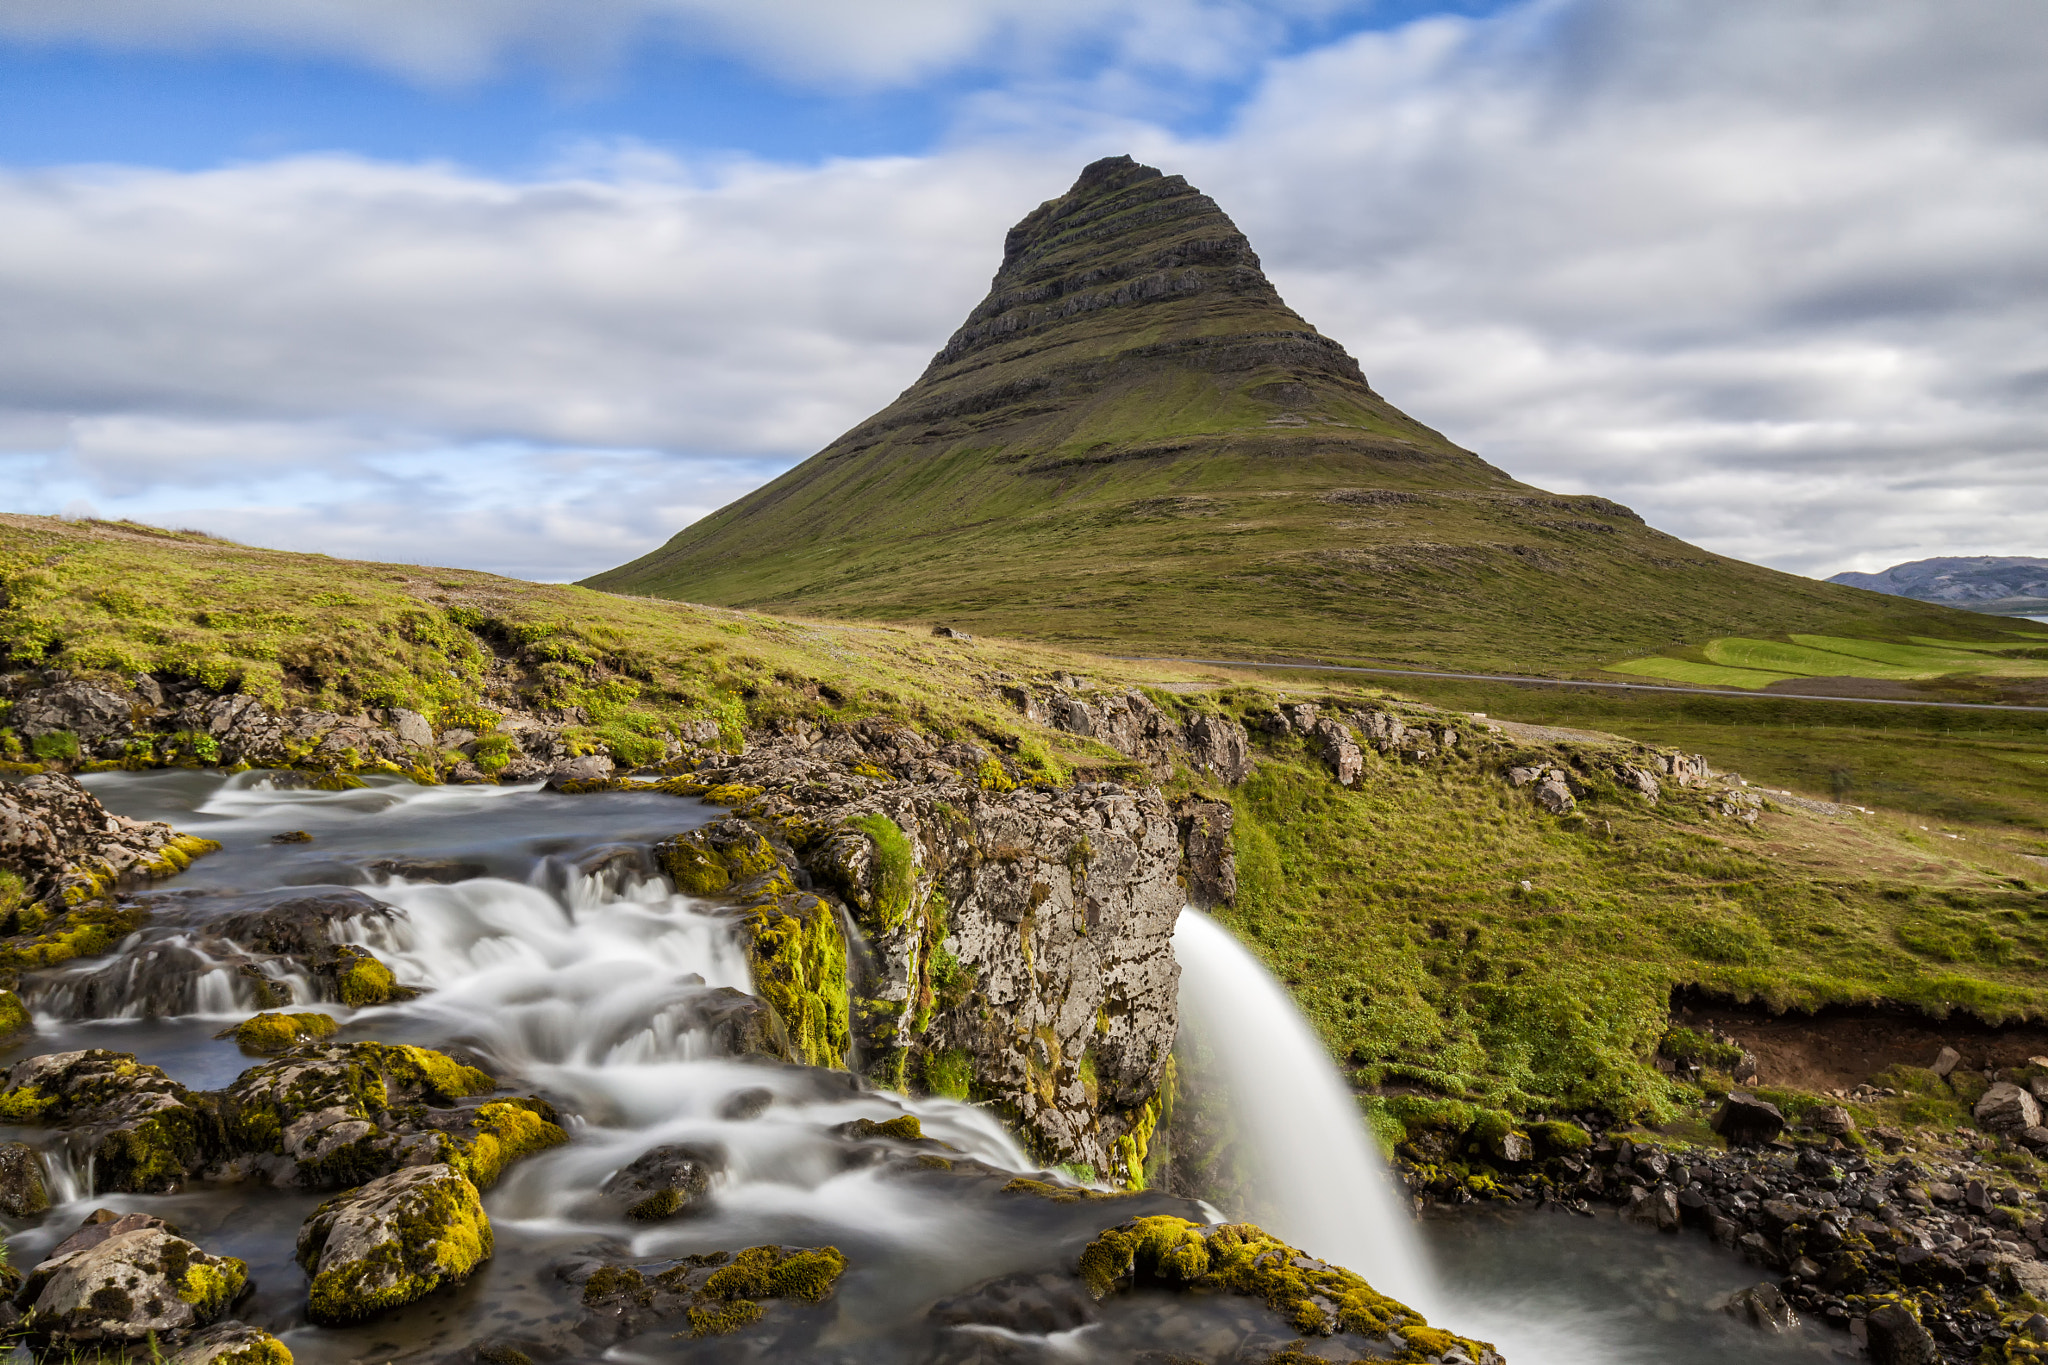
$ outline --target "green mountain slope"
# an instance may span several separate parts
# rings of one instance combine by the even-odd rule
[[[1213,201],[1183,181],[1118,156],[1089,165],[1069,193],[1038,207],[1011,230],[991,292],[897,401],[779,479],[686,529],[654,553],[586,581],[610,591],[820,615],[950,623],[985,632],[1127,652],[1295,656],[1493,669],[1583,671],[1685,641],[1787,633],[1978,638],[1997,629],[1979,616],[1796,577],[1711,554],[1649,528],[1630,510],[1600,498],[1559,496],[1522,484],[1392,407],[1370,387],[1354,359],[1283,303],[1244,236]]]

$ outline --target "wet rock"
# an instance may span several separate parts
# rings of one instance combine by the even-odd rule
[[[387,857],[364,863],[361,869],[370,875],[386,879],[451,884],[483,877],[489,875],[489,868],[481,863],[455,858]],[[401,917],[403,912],[392,910],[392,914],[380,918]]]
[[[209,939],[225,940],[244,950],[289,961],[317,981],[326,997],[357,1007],[411,998],[416,992],[398,985],[387,967],[361,948],[339,941],[347,924],[382,926],[404,919],[404,912],[353,890],[337,890],[279,900],[259,910],[237,911],[217,917],[205,926]]]
[[[1184,875],[1189,903],[1202,910],[1233,902],[1238,888],[1233,843],[1234,812],[1227,803],[1202,801],[1190,798],[1175,803],[1174,811],[1184,849]]]
[[[1760,1330],[1773,1334],[1797,1330],[1801,1320],[1776,1285],[1766,1282],[1731,1294],[1724,1305],[1724,1311],[1747,1321]]]
[[[719,1118],[729,1121],[746,1121],[757,1117],[768,1109],[774,1102],[775,1097],[773,1092],[763,1088],[752,1088],[734,1093],[721,1102],[718,1111]]]
[[[450,1165],[436,1164],[401,1170],[370,1182],[320,1206],[301,1228],[296,1247],[297,1261],[311,1277],[308,1311],[314,1322],[331,1325],[349,1324],[419,1299],[443,1287],[460,1283],[493,1254],[492,1231],[474,1184]]]
[[[808,1344],[800,1327],[794,1341],[782,1332],[760,1330],[768,1311],[763,1301],[779,1300],[792,1304],[821,1304],[830,1298],[848,1260],[834,1247],[793,1248],[769,1245],[691,1255],[673,1262],[637,1265],[599,1264],[563,1268],[566,1279],[579,1286],[590,1335],[624,1338],[660,1323],[687,1323],[687,1331],[667,1333],[671,1337],[705,1338],[746,1332],[765,1359],[797,1358],[780,1354]],[[809,1323],[813,1334],[821,1322]]]
[[[1075,1330],[1098,1320],[1094,1302],[1070,1276],[1053,1273],[1004,1275],[937,1303],[927,1312],[930,1321],[945,1326],[995,1327],[1013,1333],[1041,1336]]]
[[[700,1033],[718,1054],[733,1057],[791,1058],[791,1046],[782,1022],[773,1009],[757,997],[726,986],[692,993],[677,1006],[676,1015],[678,1026]]]
[[[31,1329],[38,1339],[57,1346],[137,1343],[157,1335],[176,1336],[222,1317],[247,1285],[246,1265],[236,1258],[210,1256],[159,1219],[139,1212],[119,1216],[102,1209],[30,1272],[15,1302],[32,1313]]]
[[[600,1191],[630,1218],[643,1222],[664,1220],[699,1204],[706,1195],[713,1176],[725,1168],[724,1152],[714,1148],[687,1144],[667,1144],[649,1150],[606,1180]]]
[[[338,1026],[332,1016],[318,1013],[301,1013],[293,1014],[268,1012],[259,1014],[215,1035],[216,1038],[233,1038],[244,1051],[264,1055],[275,1055],[334,1034]]]
[[[200,1332],[168,1358],[168,1365],[292,1365],[292,1356],[288,1348],[270,1333],[241,1322],[221,1322]]]
[[[46,1211],[51,1205],[46,1185],[41,1158],[34,1148],[23,1142],[0,1143],[0,1211],[14,1218],[28,1218]]]
[[[1865,1320],[1869,1353],[1874,1365],[1939,1365],[1940,1354],[1932,1336],[1911,1312],[1896,1303],[1887,1303],[1871,1312]]]
[[[276,1183],[307,1188],[335,1188],[380,1176],[402,1166],[451,1161],[467,1168],[484,1132],[474,1125],[500,1118],[490,1134],[494,1149],[505,1145],[495,1128],[531,1126],[490,1106],[454,1114],[448,1127],[435,1124],[431,1106],[449,1107],[464,1098],[489,1092],[497,1084],[490,1076],[439,1053],[406,1045],[352,1043],[304,1048],[279,1061],[250,1069],[223,1093],[223,1126],[245,1169],[266,1174]],[[551,1117],[528,1116],[551,1125]]]
[[[2027,1128],[2040,1126],[2041,1112],[2038,1104],[2030,1093],[2016,1085],[2001,1081],[1990,1086],[1973,1108],[1973,1117],[1987,1131],[2003,1133],[2016,1133]]]
[[[1665,1232],[1677,1232],[1681,1224],[1677,1191],[1667,1185],[1654,1189],[1638,1189],[1633,1191],[1624,1215],[1632,1221]]]
[[[46,901],[54,910],[73,906],[121,887],[174,875],[189,866],[193,858],[218,849],[218,843],[181,834],[166,823],[127,819],[110,813],[83,785],[68,775],[51,772],[0,785],[0,864],[20,876],[31,900]],[[48,965],[32,956],[12,966]],[[27,926],[16,923],[5,926],[7,932],[19,932]],[[76,955],[75,949],[47,959],[53,961]],[[92,946],[85,951],[104,951],[104,947]]]
[[[212,1115],[193,1095],[158,1068],[138,1063],[132,1055],[95,1049],[30,1057],[6,1072],[6,1090],[0,1093],[0,1122],[64,1126],[91,1144],[97,1187],[104,1192],[162,1192],[175,1188],[210,1157],[217,1128]]]
[[[1785,1127],[1782,1113],[1772,1104],[1754,1096],[1738,1092],[1730,1095],[1714,1116],[1712,1128],[1733,1146],[1760,1146],[1776,1138]]]

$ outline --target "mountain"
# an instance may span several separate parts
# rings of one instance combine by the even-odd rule
[[[1993,613],[2048,614],[2048,559],[2016,556],[1976,556],[1972,557],[1940,557],[1902,563],[1873,574],[1845,572],[1831,576],[1827,581],[1896,596]]]
[[[1555,495],[1522,483],[1395,408],[1372,388],[1353,357],[1284,304],[1245,236],[1215,202],[1181,179],[1117,156],[1090,164],[1067,193],[1037,207],[1009,232],[991,290],[902,396],[801,465],[686,529],[655,552],[586,581],[592,588],[818,616],[944,622],[997,635],[1058,641],[1107,652],[1309,658],[1493,669],[1586,671],[1628,653],[1722,635],[1968,633],[1981,619],[1784,574],[1711,554],[1648,527],[1629,509],[1599,497]]]

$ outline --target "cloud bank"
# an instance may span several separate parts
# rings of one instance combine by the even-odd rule
[[[957,139],[929,155],[794,166],[682,163],[633,147],[531,181],[340,158],[297,159],[194,173],[87,167],[0,176],[0,462],[28,511],[73,501],[295,546],[568,578],[621,561],[833,438],[907,385],[987,284],[1005,228],[1097,154],[1129,150],[1208,189],[1247,229],[1289,302],[1351,349],[1389,399],[1531,483],[1622,498],[1674,533],[1731,554],[1817,575],[1943,553],[2048,554],[2048,246],[2037,208],[2048,199],[2048,29],[2029,0],[1975,0],[1958,10],[1803,3],[1544,0],[1480,20],[1432,19],[1266,60],[1231,127],[1201,140],[1098,116],[1022,83],[965,111]],[[884,59],[845,50],[842,77],[890,81],[975,49],[1028,11],[991,3]],[[63,5],[74,31],[106,14],[104,37],[155,42],[111,6]],[[448,48],[486,61],[517,28],[482,26]],[[58,8],[0,5],[0,32],[19,32]],[[281,24],[327,12],[311,3],[263,8]]]

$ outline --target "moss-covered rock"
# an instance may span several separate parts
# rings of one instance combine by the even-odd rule
[[[11,990],[0,989],[0,1041],[34,1029],[33,1018],[17,994]]]
[[[360,1321],[465,1280],[493,1251],[492,1231],[474,1184],[451,1165],[438,1164],[402,1170],[375,1180],[319,1207],[300,1230],[296,1259],[312,1278],[308,1313],[315,1322],[336,1325]]]
[[[843,1068],[850,1039],[845,940],[834,908],[813,894],[796,893],[777,896],[738,908],[734,913],[751,966],[755,993],[776,1011],[797,1061],[813,1066]]]
[[[792,1248],[765,1244],[738,1251],[696,1254],[659,1266],[597,1265],[582,1280],[582,1302],[592,1325],[605,1322],[616,1335],[632,1335],[660,1322],[686,1322],[688,1336],[701,1338],[733,1334],[760,1322],[766,1314],[765,1300],[814,1305],[828,1300],[848,1261],[836,1247]]]
[[[780,893],[795,890],[787,883],[782,862],[765,836],[742,820],[728,818],[667,840],[655,846],[655,858],[682,894],[703,897],[719,896],[755,879],[780,874],[786,884],[772,888]]]
[[[1420,1313],[1378,1292],[1353,1272],[1314,1259],[1251,1224],[1199,1225],[1171,1215],[1140,1217],[1107,1230],[1083,1248],[1077,1269],[1088,1292],[1099,1300],[1136,1287],[1204,1294],[1228,1293],[1258,1299],[1303,1337],[1349,1334],[1383,1345],[1402,1343],[1393,1359],[1417,1362],[1439,1359],[1454,1346],[1475,1362],[1498,1360],[1491,1347],[1429,1326]]]
[[[227,1143],[235,1152],[273,1156],[274,1175],[289,1183],[312,1188],[335,1188],[378,1177],[410,1161],[445,1161],[455,1154],[449,1135],[425,1123],[432,1115],[427,1106],[449,1106],[466,1097],[488,1093],[497,1083],[488,1074],[432,1050],[407,1045],[361,1042],[300,1049],[282,1059],[247,1071],[224,1093],[220,1111]],[[494,1174],[506,1159],[504,1139],[494,1132],[488,1162]],[[473,1147],[484,1133],[465,1129],[460,1136]],[[468,1121],[459,1115],[449,1117],[458,1124]]]
[[[0,1211],[13,1218],[28,1218],[47,1211],[51,1205],[40,1155],[25,1142],[0,1143]]]
[[[219,1150],[220,1128],[208,1098],[188,1091],[156,1067],[137,1062],[133,1055],[92,1049],[27,1058],[6,1072],[6,1088],[0,1091],[0,1122],[23,1125],[61,1125],[91,1137],[97,1187],[104,1192],[164,1192],[174,1188]]]
[[[601,1190],[611,1204],[635,1221],[648,1222],[664,1220],[700,1203],[708,1191],[713,1175],[725,1167],[724,1154],[717,1149],[687,1144],[665,1144],[649,1150],[606,1180]]]
[[[365,950],[348,945],[337,945],[332,976],[336,997],[341,1003],[357,1008],[388,1003],[395,999],[407,998],[412,992],[401,990],[392,971],[383,963]]]
[[[338,1025],[331,1016],[317,1012],[295,1013],[264,1012],[214,1036],[233,1039],[245,1051],[262,1055],[273,1055],[286,1052],[305,1043],[318,1041],[335,1033]]]
[[[213,1257],[179,1236],[164,1221],[139,1212],[120,1216],[102,1209],[31,1271],[18,1298],[31,1309],[28,1328],[39,1341],[58,1347],[142,1342],[155,1336],[180,1334],[219,1320],[242,1293],[247,1283],[246,1264],[234,1257]]]
[[[197,1334],[169,1358],[169,1365],[293,1365],[293,1354],[280,1340],[265,1331],[241,1322],[222,1322]]]
[[[520,1158],[568,1142],[568,1137],[553,1107],[540,1099],[521,1098],[487,1103],[469,1112],[450,1133],[447,1162],[468,1176],[479,1189],[489,1189],[509,1165]]]

